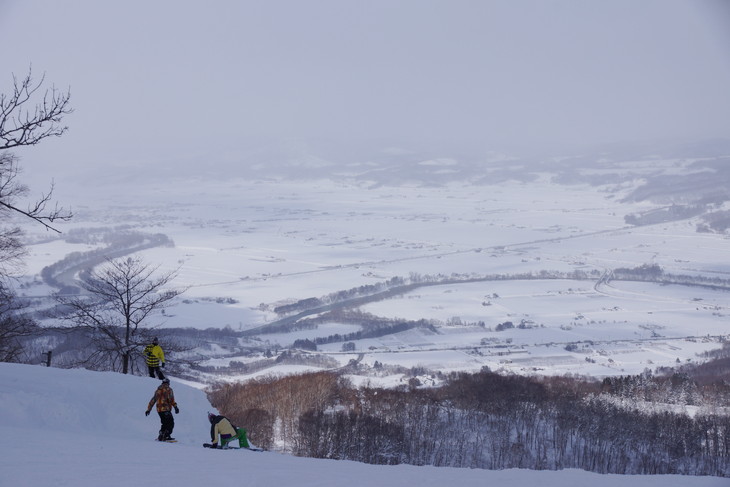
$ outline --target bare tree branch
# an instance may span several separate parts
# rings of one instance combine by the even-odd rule
[[[70,90],[63,92],[58,90],[53,86],[45,91],[41,100],[29,109],[27,105],[40,89],[45,79],[45,73],[39,81],[35,82],[32,76],[32,68],[30,68],[26,76],[20,80],[13,75],[13,89],[10,95],[0,94],[0,150],[18,147],[35,145],[47,137],[61,136],[68,130],[67,126],[61,125],[63,117],[73,112],[69,105],[70,99]]]
[[[46,207],[50,203],[54,186],[52,182],[50,192],[41,195],[39,199],[34,202],[25,210],[21,209],[14,204],[14,200],[26,196],[29,191],[28,187],[18,181],[17,177],[20,172],[16,156],[10,153],[0,153],[0,207],[16,212],[44,225],[48,229],[59,233],[61,232],[49,224],[57,220],[68,221],[73,217],[71,212],[57,206],[52,211],[46,211]]]
[[[63,135],[69,127],[62,125],[63,117],[73,112],[70,106],[70,90],[63,92],[58,90],[53,86],[41,93],[41,88],[45,80],[45,73],[37,83],[33,78],[31,67],[28,72],[21,80],[13,74],[13,87],[10,94],[0,93],[0,209],[19,214],[41,224],[47,229],[60,233],[52,224],[56,221],[68,221],[72,216],[71,212],[57,206],[49,208],[53,191],[53,182],[49,193],[43,194],[25,209],[20,208],[15,201],[27,195],[29,189],[16,179],[20,171],[17,157],[7,149],[36,145],[45,138]],[[2,251],[20,244],[19,240],[13,237],[20,231],[16,228],[0,229],[0,239],[4,240],[5,246],[0,245],[0,262],[17,261],[18,252],[14,250],[7,256]]]

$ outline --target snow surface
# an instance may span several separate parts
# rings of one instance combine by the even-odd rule
[[[203,391],[172,380],[172,384],[179,407],[174,434],[180,441],[174,445],[154,441],[160,424],[156,414],[144,415],[147,404],[159,382],[154,379],[111,373],[0,363],[0,487],[19,487],[62,486],[85,487],[155,484],[186,486],[237,484],[248,487],[296,485],[302,487],[376,486],[381,487],[418,485],[422,487],[450,485],[471,486],[498,485],[502,487],[533,485],[569,487],[574,486],[701,487],[728,486],[728,479],[711,477],[602,475],[578,470],[551,471],[509,470],[496,471],[408,466],[375,466],[346,461],[307,459],[271,452],[259,453],[239,450],[215,451],[202,448],[201,443],[208,440],[209,426],[205,415],[211,408]]]

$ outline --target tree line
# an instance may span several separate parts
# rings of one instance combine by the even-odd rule
[[[669,474],[730,476],[730,415],[701,408],[693,417],[680,411],[633,407],[611,400],[619,392],[598,381],[563,377],[537,378],[501,375],[484,370],[478,373],[455,373],[448,376],[445,385],[435,388],[417,388],[409,386],[388,389],[373,387],[353,387],[344,376],[329,372],[257,380],[244,384],[225,384],[213,388],[209,395],[212,404],[239,424],[246,426],[254,443],[267,447],[284,444],[296,455],[320,458],[343,459],[379,464],[408,464],[493,469],[515,468],[548,469],[578,468],[601,473],[634,474]],[[667,378],[645,376],[642,380],[648,388]],[[728,394],[730,385],[720,382],[724,394]]]
[[[587,271],[579,269],[568,271],[543,270],[512,274],[497,274],[475,275],[451,274],[423,275],[413,272],[408,278],[394,277],[385,282],[357,287],[331,294],[320,298],[310,297],[273,309],[278,315],[287,315],[321,309],[325,306],[338,303],[346,303],[350,307],[384,299],[391,296],[406,293],[421,287],[490,281],[555,279],[560,280],[597,280],[601,279],[652,282],[664,284],[692,285],[720,289],[730,289],[730,279],[692,275],[687,275],[667,273],[657,264],[645,264],[631,268],[618,268],[603,276],[602,271],[596,270]],[[281,327],[272,326],[270,329],[258,331],[281,331]]]

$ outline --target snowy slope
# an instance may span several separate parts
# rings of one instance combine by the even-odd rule
[[[199,445],[207,439],[209,429],[205,413],[211,409],[204,392],[173,381],[173,387],[180,409],[174,434],[181,442],[167,445],[153,440],[159,427],[158,415],[143,416],[146,405],[158,384],[158,380],[117,374],[0,363],[0,487],[18,487],[63,486],[84,487],[134,485],[162,482],[179,487],[229,483],[252,487],[296,485],[302,487],[376,486],[381,487],[418,485],[422,487],[450,485],[471,486],[499,485],[503,487],[533,485],[569,487],[574,486],[703,487],[728,485],[728,479],[705,477],[600,475],[576,470],[552,471],[504,470],[496,471],[405,466],[374,466],[345,461],[333,461],[298,458],[272,452],[218,451],[204,449]]]

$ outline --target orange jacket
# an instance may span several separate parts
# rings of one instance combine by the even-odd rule
[[[173,391],[168,384],[161,384],[156,390],[154,395],[150,401],[147,410],[151,410],[154,404],[157,403],[157,412],[169,411],[177,405],[175,401]]]

